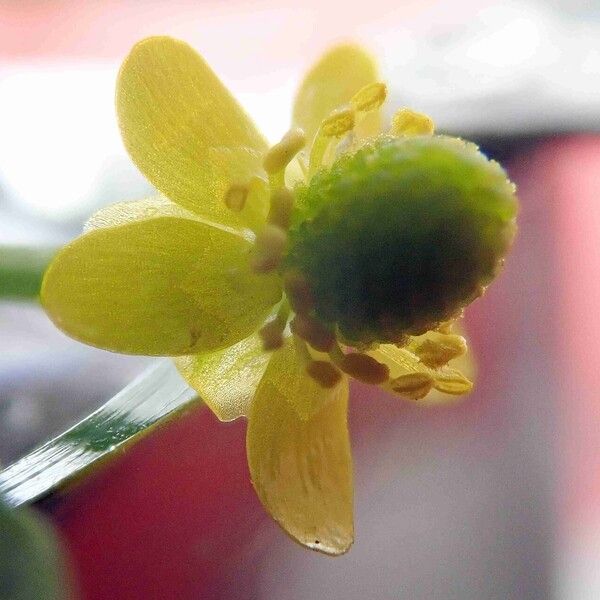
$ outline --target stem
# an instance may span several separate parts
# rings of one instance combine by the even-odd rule
[[[57,251],[58,247],[35,247],[3,245],[0,248],[0,299],[6,298],[17,299],[34,299],[38,298],[43,275],[49,263]]]

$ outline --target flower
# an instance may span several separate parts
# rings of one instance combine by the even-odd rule
[[[272,149],[200,56],[186,44],[163,36],[139,42],[121,67],[116,99],[121,134],[133,161],[162,195],[141,201],[120,203],[101,210],[88,221],[83,235],[63,248],[45,274],[41,297],[48,314],[62,331],[86,343],[122,353],[173,356],[182,375],[222,421],[248,416],[247,456],[253,484],[264,506],[295,541],[333,556],[347,551],[353,541],[352,470],[347,424],[348,383],[350,376],[407,398],[421,399],[433,389],[458,396],[471,390],[471,381],[446,363],[466,353],[466,341],[450,329],[465,305],[479,295],[498,271],[514,233],[515,190],[498,164],[485,158],[472,143],[434,134],[429,117],[404,108],[395,114],[390,131],[382,136],[379,109],[387,93],[369,56],[355,46],[339,46],[324,56],[303,81],[294,105],[293,128]]]

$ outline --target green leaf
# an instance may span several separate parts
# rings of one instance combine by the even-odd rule
[[[123,447],[135,441],[160,424],[165,422],[192,404],[198,402],[196,392],[187,386],[170,360],[165,359],[158,362],[115,396],[97,411],[63,434],[41,446],[0,473],[0,492],[11,506],[19,506],[43,497],[70,481],[80,477],[102,461],[122,451]]]
[[[59,600],[70,598],[68,577],[66,577],[60,548],[50,527],[31,511],[24,509],[10,509],[0,498],[0,599],[5,600]]]
[[[58,249],[51,247],[42,247],[36,248],[21,246],[0,246],[0,298],[16,298],[25,299],[38,297],[44,272],[53,257]]]

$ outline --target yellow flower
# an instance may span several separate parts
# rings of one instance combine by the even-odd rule
[[[63,331],[86,343],[122,353],[173,356],[183,376],[222,421],[248,416],[247,449],[252,482],[264,506],[292,537],[308,547],[333,555],[345,553],[353,542],[352,471],[347,425],[348,380],[350,376],[408,398],[421,399],[432,390],[458,395],[470,391],[470,381],[446,363],[466,353],[465,339],[449,330],[463,307],[483,291],[498,269],[514,232],[515,191],[498,165],[482,156],[472,144],[434,134],[430,118],[405,108],[396,113],[389,132],[382,136],[379,109],[387,93],[369,56],[356,46],[341,46],[326,54],[305,78],[295,101],[292,130],[271,149],[240,107],[199,55],[183,42],[157,36],[137,43],[123,65],[118,79],[116,103],[123,139],[133,161],[162,195],[106,207],[90,219],[83,234],[60,252],[45,275],[41,297],[48,314]]]

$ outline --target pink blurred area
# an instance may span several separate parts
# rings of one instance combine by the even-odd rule
[[[99,2],[77,2],[73,0],[3,0],[0,4],[0,55],[25,58],[64,57],[120,59],[136,41],[146,36],[167,34],[182,37],[202,48],[210,63],[219,69],[228,65],[236,72],[257,74],[256,66],[261,64],[271,69],[279,67],[288,69],[300,66],[315,56],[331,41],[359,37],[375,30],[386,31],[401,21],[416,29],[462,22],[475,10],[492,3],[488,1],[463,0],[452,4],[452,11],[443,0],[392,2],[385,0],[376,0],[351,6],[341,2],[295,1],[241,0],[233,1],[147,0],[142,3],[132,0],[103,0]]]
[[[252,490],[244,459],[244,424],[220,425],[207,411],[196,412],[152,435],[88,482],[44,507],[65,535],[84,599],[255,598],[372,598],[490,600],[563,598],[570,600],[600,598],[600,341],[600,137],[587,135],[549,138],[512,151],[507,168],[519,187],[522,209],[517,244],[499,281],[469,312],[467,322],[479,368],[477,391],[463,403],[424,409],[355,386],[350,419],[356,460],[356,543],[350,554],[335,561],[312,554],[291,543],[264,514]],[[295,86],[305,68],[332,42],[351,39],[361,40],[388,62],[402,64],[404,56],[389,56],[396,27],[409,28],[418,36],[436,28],[447,32],[467,22],[492,1],[329,2],[253,1],[217,2],[0,0],[0,74],[37,68],[56,73],[76,66],[87,73],[106,67],[102,104],[110,102],[118,63],[136,41],[148,35],[167,34],[183,38],[200,50],[272,138],[284,131]],[[116,134],[102,141],[111,152],[122,153]],[[111,191],[119,201],[130,193],[119,184]],[[42,95],[27,100],[32,110],[45,102]],[[82,113],[81,123],[94,118],[92,110]],[[22,131],[33,140],[39,131]]]

